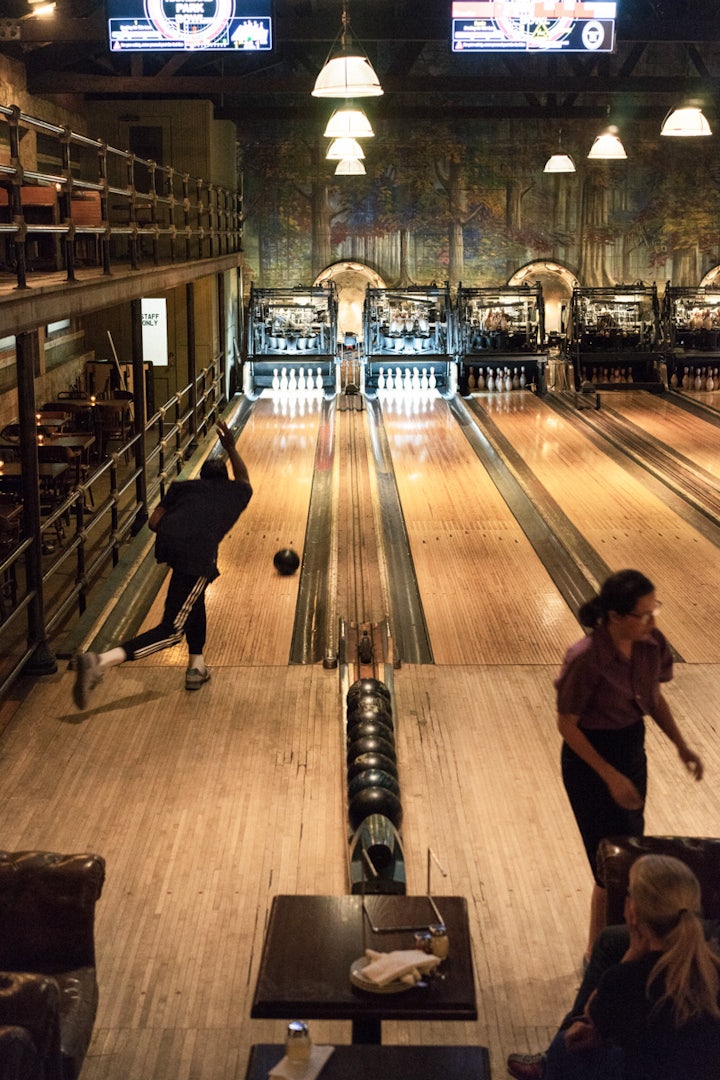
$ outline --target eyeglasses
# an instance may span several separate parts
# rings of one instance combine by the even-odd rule
[[[660,601],[656,601],[654,608],[652,610],[640,613],[630,612],[628,616],[639,620],[646,626],[652,619],[657,616],[662,608],[662,604]]]

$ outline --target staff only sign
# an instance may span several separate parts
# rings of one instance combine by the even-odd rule
[[[164,298],[153,299],[147,298],[141,298],[141,309],[143,357],[145,362],[150,362],[155,366],[168,366],[167,336],[167,304]]]

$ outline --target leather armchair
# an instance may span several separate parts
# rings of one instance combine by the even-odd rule
[[[689,865],[698,879],[701,887],[704,916],[708,919],[720,920],[720,839],[670,836],[647,836],[643,837],[616,837],[603,839],[599,845],[597,860],[598,873],[607,890],[607,925],[618,924],[624,922],[623,913],[630,866],[635,859],[644,854],[662,854],[674,856]]]
[[[36,1053],[37,1063],[16,1075],[31,1080],[77,1080],[89,1044],[98,1004],[94,938],[94,906],[100,897],[105,875],[105,862],[99,855],[0,851],[0,1079],[5,1080],[6,1061],[32,1058],[27,1041],[16,1032],[2,1034],[3,1027],[26,1029]],[[15,1080],[15,1072],[6,1075]]]

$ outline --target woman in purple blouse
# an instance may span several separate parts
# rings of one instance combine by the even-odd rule
[[[577,618],[591,632],[567,651],[556,685],[557,693],[558,727],[563,739],[561,760],[563,781],[579,828],[595,881],[591,905],[588,958],[596,936],[605,924],[605,891],[597,877],[595,856],[601,838],[616,835],[643,835],[647,779],[644,716],[649,715],[676,747],[681,760],[698,781],[703,777],[701,758],[686,744],[660,688],[672,678],[672,657],[666,639],[654,624],[660,605],[652,582],[637,570],[622,570],[606,579],[599,594],[581,607]]]

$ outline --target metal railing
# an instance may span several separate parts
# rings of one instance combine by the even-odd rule
[[[210,433],[226,398],[217,357],[196,379],[174,395],[138,431],[77,483],[42,517],[37,535],[22,535],[17,546],[0,563],[0,587],[3,591],[0,617],[0,698],[7,690],[41,647],[86,610],[91,593],[118,563],[122,545],[144,525],[150,508],[164,493],[168,484],[178,475],[200,440]],[[31,610],[39,592],[33,581],[40,583],[45,634],[39,634]]]
[[[11,239],[5,258],[6,267],[16,273],[18,286],[24,289],[28,270],[40,256],[29,250],[30,241],[53,240],[42,257],[43,269],[64,270],[68,281],[74,281],[79,252],[83,261],[102,266],[103,274],[110,274],[113,262],[129,263],[131,269],[138,269],[141,259],[149,257],[154,265],[219,256],[241,250],[242,224],[242,199],[240,193],[127,151],[26,114],[17,105],[0,106],[0,123],[7,124],[10,164],[0,164],[0,195],[6,191],[6,221],[0,220],[0,235]],[[56,143],[56,152],[48,156],[61,164],[56,172],[24,169],[20,161],[21,133],[31,129]],[[85,247],[80,253],[79,243],[84,237]],[[43,213],[47,221],[36,220]]]

